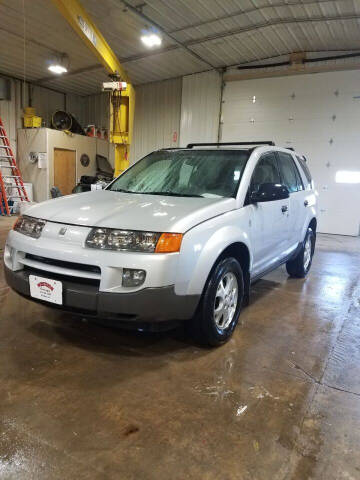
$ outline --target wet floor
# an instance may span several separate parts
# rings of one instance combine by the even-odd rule
[[[1,272],[0,286],[0,479],[35,479],[218,480],[255,480],[360,479],[360,238],[319,236],[318,247],[310,275],[305,281],[289,279],[283,268],[253,285],[250,306],[243,311],[241,321],[231,341],[219,349],[204,349],[192,344],[180,331],[164,334],[137,334],[95,325],[29,302],[7,289]],[[9,221],[0,218],[0,235],[2,244]]]

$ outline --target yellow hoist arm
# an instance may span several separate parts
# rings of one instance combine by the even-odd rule
[[[52,0],[55,5],[67,21],[82,40],[104,66],[109,74],[119,76],[121,80],[127,82],[127,89],[121,92],[121,98],[116,101],[110,101],[110,141],[115,144],[115,177],[123,171],[129,166],[129,157],[132,135],[134,118],[135,98],[135,91],[130,82],[129,76],[97,27],[78,0]]]

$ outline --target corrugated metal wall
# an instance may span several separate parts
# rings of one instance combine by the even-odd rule
[[[10,84],[11,96],[10,100],[0,100],[0,116],[3,121],[14,151],[16,151],[16,131],[23,126],[22,118],[24,105],[28,105],[29,99],[29,92],[32,100],[32,106],[36,108],[36,114],[42,117],[43,125],[50,128],[52,114],[57,110],[63,110],[65,109],[74,115],[82,125],[87,124],[86,97],[82,97],[77,95],[60,93],[40,86],[31,86],[30,91],[27,83],[24,89],[23,83],[20,80],[10,79]]]
[[[134,139],[131,151],[130,160],[133,163],[153,150],[166,147],[177,147],[178,143],[180,123],[182,79],[178,79],[170,80],[143,85],[136,87],[136,101],[135,112]]]
[[[130,155],[130,162],[133,163],[155,149],[166,147],[177,147],[179,142],[181,102],[182,81],[181,77],[176,79],[158,82],[142,85],[136,87],[136,98],[133,142]],[[104,94],[92,95],[84,98],[84,106],[83,113],[84,125],[90,124],[94,124],[99,127],[109,128],[109,101],[108,94]]]
[[[42,117],[43,125],[50,126],[52,114],[56,111],[65,109],[65,94],[57,92],[40,87],[36,86],[32,88],[32,104],[36,109],[36,114]]]
[[[109,129],[109,119],[110,115],[109,108],[109,93],[102,93],[94,95],[88,96],[83,98],[83,126],[94,125],[98,127],[103,128]]]
[[[72,114],[78,121],[82,126],[87,126],[86,111],[86,97],[82,97],[78,95],[70,94],[66,94],[66,111]]]
[[[193,141],[213,142],[217,141],[219,119],[221,88],[221,77],[219,73],[212,71],[170,80],[141,85],[136,87],[136,99],[134,132],[130,158],[131,164],[150,152],[158,148],[184,146]],[[94,124],[98,126],[106,126],[109,118],[109,102],[106,94],[86,96],[84,114],[85,124]]]
[[[185,147],[188,143],[195,142],[217,142],[220,106],[221,86],[221,75],[217,72],[211,71],[183,77],[182,90],[181,118],[180,137],[180,146]]]
[[[20,105],[19,101],[20,97],[20,82],[10,81],[10,100],[0,100],[0,116],[2,120],[10,141],[12,147],[16,152],[16,134],[17,128],[21,127]]]
[[[217,137],[220,101],[221,78],[217,72],[207,72],[186,77],[137,86],[136,91],[136,102],[134,132],[130,160],[133,163],[153,150],[166,147],[177,147],[181,137],[181,144],[185,145],[192,141],[216,141]],[[60,109],[64,109],[73,114],[83,126],[94,124],[99,127],[109,128],[109,103],[108,94],[104,93],[85,97],[69,94],[60,93],[38,86],[31,86],[32,103],[38,113],[43,119],[45,126],[50,126],[53,112]],[[27,105],[29,90],[27,86],[24,90],[21,81],[11,80],[11,101],[0,101],[0,113],[6,125],[14,147],[16,143],[16,129],[22,127],[22,104]],[[25,96],[25,102],[22,98],[23,92]]]

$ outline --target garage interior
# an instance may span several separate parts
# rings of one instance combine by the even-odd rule
[[[0,114],[30,201],[35,203],[71,193],[84,177],[92,177],[94,187],[105,181],[99,170],[116,175],[152,151],[169,147],[183,147],[192,142],[227,142],[269,140],[305,155],[318,193],[318,236],[312,269],[306,279],[293,281],[282,267],[252,285],[249,305],[242,311],[239,324],[231,340],[217,350],[201,347],[186,337],[183,328],[158,333],[128,331],[81,318],[29,302],[8,288],[1,268],[0,279],[0,479],[92,479],[351,480],[360,479],[360,175],[359,151],[360,97],[360,5],[359,0],[80,0],[0,0]],[[111,65],[118,65],[134,93],[121,107],[126,122],[118,138],[112,97],[102,84],[119,79],[109,76]],[[11,215],[0,215],[0,246],[2,255],[7,234],[16,220],[20,201],[10,201]],[[55,112],[78,123],[83,135],[56,126]],[[65,68],[61,75],[48,70],[55,65]],[[109,50],[98,53],[103,38]]]

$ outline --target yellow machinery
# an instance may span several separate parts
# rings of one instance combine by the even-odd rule
[[[101,62],[107,70],[114,84],[118,83],[120,88],[115,87],[110,89],[110,141],[115,144],[115,171],[114,175],[117,176],[129,166],[129,155],[133,129],[135,101],[135,91],[129,80],[128,76],[114,53],[100,32],[78,0],[53,0],[54,3],[71,26],[80,37]]]
[[[31,107],[25,107],[24,110],[23,120],[24,124],[24,128],[40,128],[42,123],[42,118],[38,116],[36,116],[36,113],[35,108]]]

